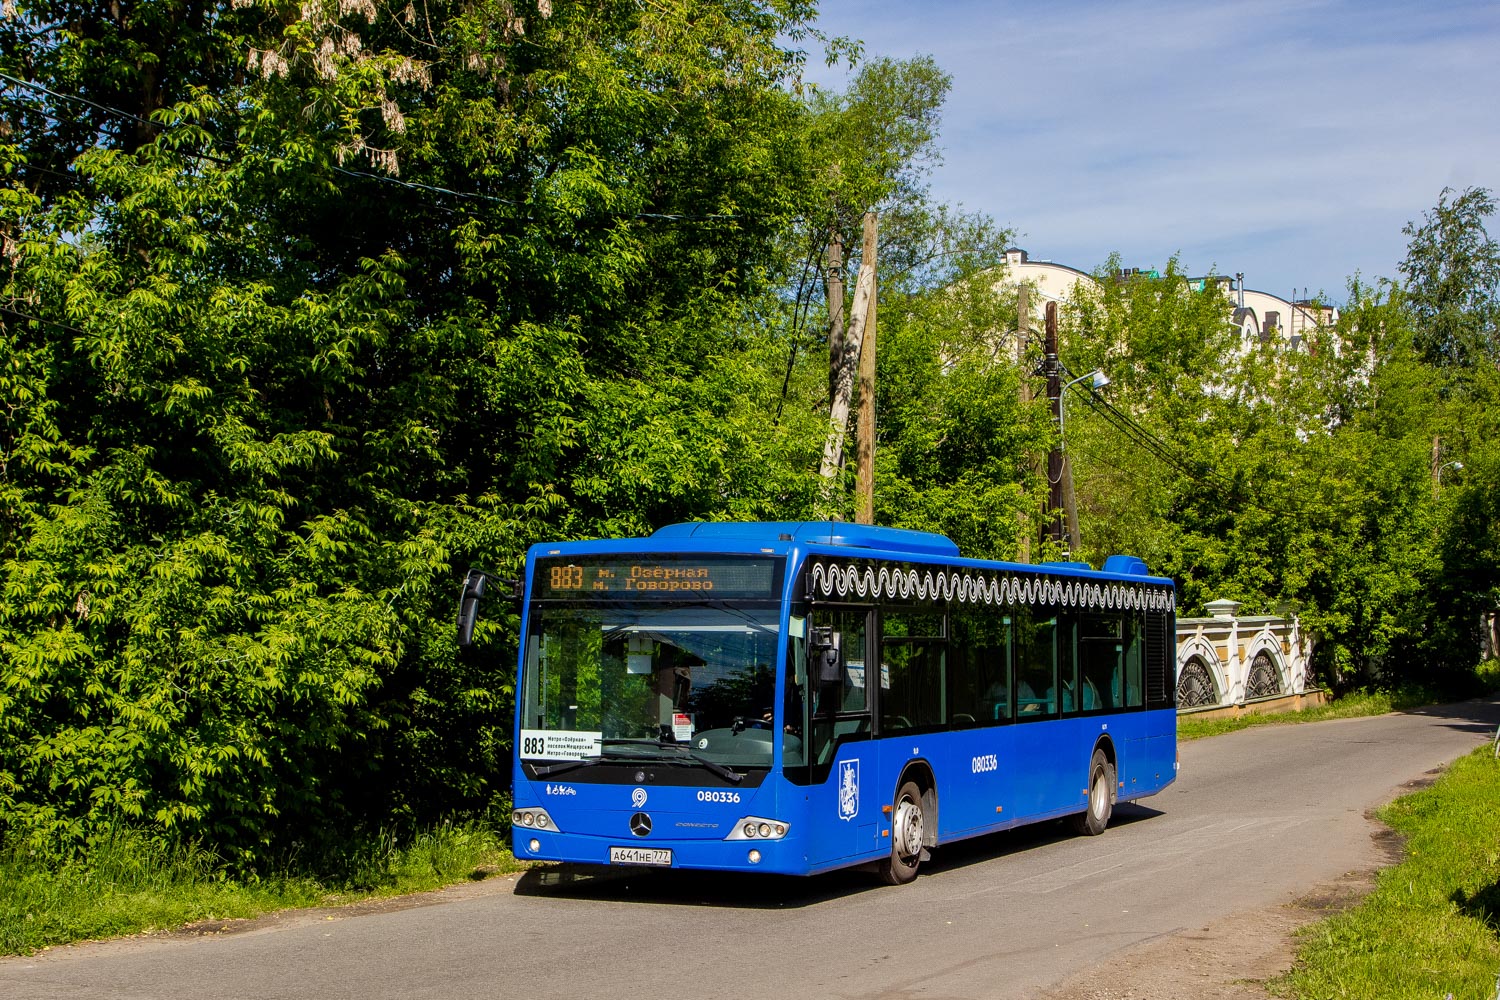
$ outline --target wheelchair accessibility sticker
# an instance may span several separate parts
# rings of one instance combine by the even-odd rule
[[[854,818],[858,813],[859,791],[859,760],[847,760],[840,763],[838,806],[840,819],[847,820]]]

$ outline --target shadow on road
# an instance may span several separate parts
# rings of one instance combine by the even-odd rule
[[[781,909],[806,907],[886,888],[872,871],[849,869],[808,877],[750,873],[732,873],[679,870],[612,868],[604,866],[558,864],[530,869],[518,879],[514,891],[518,896],[660,904],[664,905],[756,909]],[[1062,821],[1050,821],[952,843],[936,849],[919,878],[934,878],[948,872],[1036,850],[1076,837]],[[1134,803],[1121,803],[1115,809],[1110,829],[1128,826],[1163,814],[1159,811]]]
[[[1426,706],[1406,710],[1405,714],[1448,720],[1446,727],[1453,730],[1478,734],[1493,734],[1500,723],[1500,701],[1489,698],[1450,704]]]

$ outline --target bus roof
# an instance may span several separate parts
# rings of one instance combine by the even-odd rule
[[[760,540],[765,544],[796,542],[800,543],[876,549],[887,551],[953,557],[960,556],[959,547],[946,536],[935,533],[834,521],[810,522],[691,522],[668,525],[652,533],[652,539],[693,539],[703,541],[719,539]]]
[[[653,551],[653,543],[664,543],[670,549],[700,552],[723,551],[751,551],[787,553],[790,549],[865,549],[884,556],[918,556],[918,561],[957,560],[974,565],[996,561],[961,556],[958,545],[946,536],[935,533],[837,521],[689,522],[666,525],[645,538],[623,538],[563,543],[541,543],[531,547],[532,557],[557,554],[588,555],[627,551],[640,552]],[[1059,561],[1023,564],[999,561],[1010,569],[1040,571],[1070,575],[1101,574],[1153,579],[1157,582],[1171,582],[1152,576],[1144,561],[1134,556],[1111,554],[1097,570],[1085,562]]]

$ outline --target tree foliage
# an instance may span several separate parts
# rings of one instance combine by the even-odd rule
[[[638,532],[683,517],[757,516],[806,492],[743,404],[764,393],[731,320],[770,283],[779,234],[802,204],[804,110],[789,87],[801,57],[782,42],[802,31],[808,10],[794,3],[651,5],[426,6],[147,3],[105,10],[90,4],[19,2],[0,39],[6,89],[3,210],[4,600],[0,608],[0,823],[41,843],[77,843],[120,819],[206,840],[249,862],[275,846],[486,805],[503,787],[514,623],[497,616],[478,655],[458,658],[449,633],[455,571],[473,561],[513,570],[526,543],[547,536]]]
[[[1251,614],[1296,608],[1317,642],[1320,668],[1335,685],[1418,682],[1454,690],[1476,661],[1479,615],[1497,607],[1482,497],[1493,482],[1496,368],[1481,360],[1490,304],[1484,248],[1494,245],[1483,228],[1488,192],[1472,191],[1450,206],[1446,191],[1426,227],[1409,227],[1408,273],[1447,276],[1412,288],[1352,280],[1337,324],[1311,334],[1302,351],[1282,345],[1241,343],[1228,320],[1229,299],[1211,285],[1192,293],[1172,264],[1161,278],[1113,281],[1102,271],[1102,294],[1081,300],[1068,363],[1080,371],[1102,366],[1114,379],[1109,399],[1166,447],[1160,456],[1087,407],[1069,423],[1089,554],[1097,559],[1111,551],[1132,551],[1179,581],[1181,604],[1190,611],[1217,597],[1239,600]]]
[[[1400,271],[1407,280],[1407,300],[1418,329],[1416,348],[1427,362],[1435,366],[1467,368],[1477,364],[1500,365],[1500,245],[1487,231],[1483,222],[1495,213],[1494,197],[1487,189],[1470,187],[1450,198],[1453,192],[1444,187],[1434,208],[1424,214],[1422,226],[1409,222],[1402,231],[1411,238]]]

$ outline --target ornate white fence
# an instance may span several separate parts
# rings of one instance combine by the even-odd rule
[[[1179,712],[1254,705],[1307,694],[1318,689],[1311,675],[1312,640],[1302,633],[1295,612],[1288,617],[1266,616],[1238,616],[1239,602],[1223,599],[1206,605],[1210,618],[1177,618],[1177,671]]]

